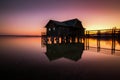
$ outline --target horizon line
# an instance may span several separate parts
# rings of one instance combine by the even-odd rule
[[[0,35],[0,37],[41,37],[41,35]]]

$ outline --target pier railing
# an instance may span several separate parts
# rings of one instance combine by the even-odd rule
[[[103,48],[99,45],[102,43],[100,43],[102,39],[111,39],[112,41],[111,50],[110,48],[111,52],[111,53],[115,53],[115,51],[120,51],[120,50],[116,49],[116,42],[115,44],[116,40],[120,40],[120,29],[105,29],[101,30],[86,30],[85,33],[85,39],[84,44],[85,42],[85,49],[88,50],[90,50],[88,49],[92,46],[89,46],[89,38],[95,38],[97,41],[96,45],[97,43],[97,47],[96,47],[98,52],[102,49],[109,49],[107,48]]]

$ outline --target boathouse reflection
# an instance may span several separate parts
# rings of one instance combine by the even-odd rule
[[[63,58],[63,57],[74,61],[78,61],[81,57],[84,49],[84,43],[81,43],[81,42],[76,39],[78,38],[75,39],[77,41],[74,41],[74,39],[73,39],[68,40],[70,41],[63,40],[65,41],[60,41],[63,39],[58,39],[58,42],[55,38],[54,41],[50,41],[53,40],[54,39],[50,39],[50,40],[48,38],[46,42],[46,38],[42,38],[44,39],[42,40],[46,46],[46,55],[50,61],[52,61],[58,59]]]

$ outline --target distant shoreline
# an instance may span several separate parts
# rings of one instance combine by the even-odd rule
[[[0,35],[0,37],[42,37],[39,35]]]

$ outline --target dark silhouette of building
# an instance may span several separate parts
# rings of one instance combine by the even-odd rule
[[[83,37],[84,36],[84,32],[85,30],[82,25],[81,21],[80,21],[77,19],[74,19],[70,20],[61,22],[53,20],[50,20],[45,27],[47,28],[47,36],[52,37],[59,37],[57,36],[62,37],[64,36],[65,38],[65,36],[74,37]]]
[[[82,43],[66,43],[64,44],[46,44],[46,48],[47,48],[46,54],[49,60],[51,61],[62,58],[62,57],[75,61],[79,60],[81,58],[84,48],[84,44]]]

